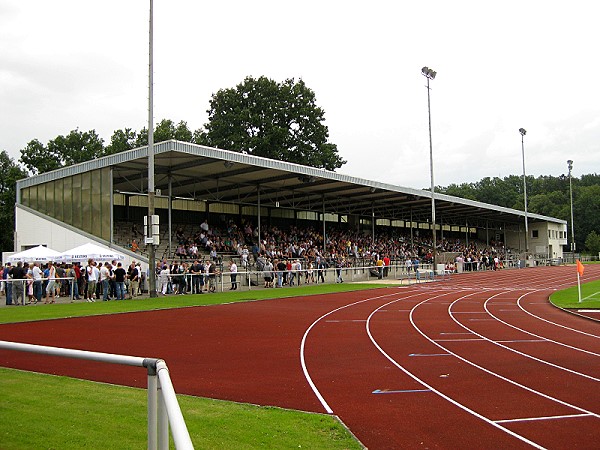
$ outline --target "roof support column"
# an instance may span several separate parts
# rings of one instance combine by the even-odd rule
[[[374,245],[375,241],[375,218],[374,205],[372,205],[372,242]]]
[[[172,248],[172,175],[173,174],[169,173],[168,180],[168,253],[170,259],[173,255]]]
[[[113,168],[111,165],[110,170],[110,212],[110,243],[112,244],[116,243],[114,241],[114,198],[113,175]]]
[[[410,238],[411,252],[415,251],[414,250],[414,244],[413,225],[413,211],[411,206],[410,211]]]
[[[261,242],[261,192],[261,188],[259,183],[257,186],[257,205],[258,209],[257,213],[257,217],[258,243],[259,248],[260,250]]]
[[[326,231],[325,210],[325,197],[323,194],[322,199],[322,214],[323,244],[323,256],[325,256],[326,250]]]

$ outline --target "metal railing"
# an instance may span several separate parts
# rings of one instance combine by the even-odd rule
[[[169,449],[169,424],[176,449],[190,449],[194,448],[176,397],[167,366],[164,360],[155,358],[147,358],[105,353],[36,345],[4,341],[0,341],[0,349],[33,353],[77,359],[146,368],[148,375],[147,402],[148,406],[148,450]]]

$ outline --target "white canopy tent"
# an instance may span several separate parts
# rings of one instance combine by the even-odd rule
[[[90,259],[97,261],[112,261],[114,260],[121,261],[125,259],[124,255],[114,250],[107,247],[103,247],[92,243],[88,243],[66,251],[61,254],[60,259],[61,262],[86,262]]]
[[[41,262],[56,261],[61,257],[61,253],[50,248],[41,245],[16,253],[8,257],[8,262],[15,263],[20,261],[29,263],[36,262]]]

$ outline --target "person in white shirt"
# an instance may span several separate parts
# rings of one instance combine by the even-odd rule
[[[46,295],[44,303],[55,303],[55,298],[56,276],[56,269],[51,261],[48,264],[49,275],[48,273],[48,284],[46,288]],[[51,296],[52,300],[50,302],[49,299]]]
[[[87,289],[86,298],[88,302],[95,302],[95,296],[97,281],[98,283],[99,272],[95,265],[95,262],[91,259],[90,259],[86,268],[87,282]]]
[[[35,304],[41,302],[42,296],[42,285],[43,271],[41,270],[39,262],[35,262],[32,269],[33,287],[33,292],[35,300]]]
[[[231,286],[230,290],[236,290],[237,288],[237,267],[236,263],[232,259],[230,263],[230,267],[229,267],[231,282]]]
[[[170,271],[167,265],[163,265],[161,270],[159,274],[160,288],[160,292],[164,295],[166,295],[168,287]]]
[[[100,267],[100,280],[102,287],[103,297],[103,301],[109,301],[110,280],[111,276],[110,275],[110,265],[107,261]]]

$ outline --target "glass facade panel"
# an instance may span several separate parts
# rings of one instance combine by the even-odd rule
[[[72,177],[68,177],[63,180],[63,221],[68,224],[72,224],[73,199],[72,198]]]
[[[30,188],[26,188],[21,190],[21,204],[22,204],[29,207],[30,205],[29,198],[30,192]]]
[[[38,199],[37,210],[45,214],[47,213],[46,199],[46,195],[45,186],[42,184],[37,186],[37,197]]]
[[[209,210],[211,213],[234,214],[239,214],[239,206],[237,205],[225,203],[211,203],[209,206]]]
[[[91,172],[91,210],[92,218],[88,232],[98,236],[100,235],[100,231],[102,224],[102,196],[101,191],[102,185],[101,174],[101,170],[95,170]]]
[[[79,174],[72,177],[72,199],[71,197],[72,205],[72,225],[78,228],[82,229],[82,191],[81,193],[82,186],[81,175]]]
[[[125,206],[125,194],[115,193],[113,195],[113,204],[116,206]]]
[[[46,200],[45,213],[51,217],[55,217],[54,206],[54,183],[46,183],[41,186],[45,189],[46,196]]]
[[[294,217],[294,211],[292,210],[276,208],[271,210],[270,215],[271,213],[271,217],[280,218],[288,218],[293,219]],[[305,213],[304,215],[302,211],[298,213],[298,218],[301,219],[305,219]]]
[[[100,198],[101,211],[100,216],[101,219],[100,224],[100,228],[95,234],[105,240],[110,241],[111,235],[111,189],[112,185],[111,178],[111,168],[104,168],[99,171],[101,174],[101,182],[98,187]]]
[[[92,201],[91,194],[92,181],[91,172],[81,173],[81,208],[82,214],[81,229],[87,232],[91,232],[92,225],[92,210],[91,205]]]
[[[60,221],[64,221],[64,179],[59,179],[54,181],[54,217]]]
[[[28,206],[32,208],[37,210],[37,189],[36,185],[26,189],[29,191],[29,202]]]

